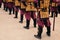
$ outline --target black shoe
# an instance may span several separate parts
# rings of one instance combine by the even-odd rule
[[[5,9],[6,12],[9,10]]]
[[[54,16],[49,16],[52,17]]]
[[[41,36],[35,35],[33,36],[39,39],[41,39]]]
[[[46,31],[47,36],[51,37],[49,36],[51,36],[49,32],[48,34]]]
[[[28,29],[30,28],[25,26],[25,27],[23,28]]]
[[[23,21],[19,21],[19,23],[23,23]]]
[[[36,28],[35,25],[34,28]]]
[[[56,15],[56,17],[57,17],[57,16]]]
[[[18,17],[13,17],[16,18]]]
[[[11,15],[10,12],[9,15]]]
[[[4,8],[3,10],[5,10]]]
[[[14,14],[14,13],[13,12],[13,14]]]
[[[36,26],[33,27],[36,28]]]
[[[6,12],[8,11],[6,10],[5,10]]]

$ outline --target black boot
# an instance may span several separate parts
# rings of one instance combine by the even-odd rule
[[[49,27],[47,27],[47,33],[46,31],[47,36],[50,36],[51,30],[50,32],[51,28]]]
[[[50,6],[49,8],[49,16],[50,14]]]
[[[18,18],[17,15],[18,17],[18,12],[16,10],[15,17],[13,18]]]
[[[25,29],[29,29],[30,21],[31,20],[26,20],[26,26],[24,26]]]
[[[36,19],[34,17],[34,13],[35,12],[31,11],[31,17],[33,20],[34,24],[33,24],[36,29]]]
[[[1,9],[1,5],[0,3],[0,7]]]
[[[5,10],[6,6],[5,8],[5,5],[3,10]]]
[[[33,36],[39,39],[41,39],[41,36],[37,35],[35,35]]]
[[[23,15],[19,15],[21,16],[20,19],[19,23],[23,23]]]
[[[8,10],[7,6],[5,9],[6,13]],[[10,11],[11,11],[11,10],[10,9]]]
[[[14,13],[14,7],[13,9],[13,15]]]
[[[54,16],[58,17],[58,12],[55,12],[56,15]]]
[[[25,29],[29,29],[29,27],[25,26],[24,27]]]
[[[51,17],[53,17],[53,12],[54,14],[53,10],[51,13]]]
[[[23,21],[19,21],[19,23],[23,23]]]
[[[41,37],[43,30],[43,29],[40,25],[38,28],[38,34],[33,36],[36,36],[34,37],[41,39],[43,37]]]
[[[34,27],[36,28],[36,19],[33,19],[34,23]]]
[[[9,15],[11,15],[11,9],[9,9]]]

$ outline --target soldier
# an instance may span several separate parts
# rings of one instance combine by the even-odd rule
[[[2,1],[2,0],[0,0],[0,7],[1,9]]]
[[[6,7],[5,6],[6,0],[3,0],[3,5],[4,11]]]
[[[37,6],[36,4],[34,8],[34,1],[36,0],[27,0],[27,4],[25,17],[26,17],[26,26],[23,28],[29,29],[30,21],[32,17],[34,24],[35,29],[36,27],[36,16],[35,7],[37,7]]]
[[[14,0],[7,0],[7,4],[9,4],[7,6],[9,10],[9,14],[10,16],[14,5]]]
[[[15,0],[15,5],[14,9],[15,13],[15,17],[13,18],[18,18],[18,13],[20,5],[20,2],[17,0]]]
[[[50,0],[41,0],[40,3],[40,11],[37,16],[37,20],[38,28],[38,34],[33,36],[36,36],[34,37],[41,39],[41,38],[42,35],[44,24],[47,29],[46,35],[47,34],[49,37],[51,33],[51,27],[49,26],[51,26],[49,18],[49,10],[48,9]]]
[[[54,12],[56,17],[58,16],[57,8],[57,4],[56,0],[52,0],[51,7],[51,17],[53,17]]]
[[[26,12],[25,9],[26,5],[26,1],[25,0],[21,0],[21,4],[20,13],[20,19],[19,23],[23,23],[23,17]]]
[[[57,0],[57,2],[58,12],[60,15],[60,0]]]
[[[19,23],[23,23],[23,21],[25,10],[20,10],[20,19]]]
[[[49,11],[49,15],[51,11],[50,9],[51,9],[52,0],[50,0]]]
[[[7,4],[7,0],[3,0],[3,7],[6,12],[8,9]]]

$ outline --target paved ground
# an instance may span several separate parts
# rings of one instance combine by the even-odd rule
[[[24,19],[24,23],[21,24],[20,22],[19,24],[20,14],[19,12],[18,19],[14,19],[14,15],[12,14],[13,15],[9,15],[7,11],[6,13],[3,9],[4,8],[0,8],[0,40],[40,40],[40,39],[35,38],[34,35],[37,34],[37,30],[38,32],[37,28],[39,27],[35,28],[33,27],[33,23],[31,19],[30,29],[28,30],[23,28],[23,27],[25,24],[25,17]],[[55,25],[56,23],[55,27],[55,31],[52,31],[52,24],[51,27],[51,37],[48,37],[46,34],[46,28],[44,26],[44,30],[42,35],[42,39],[41,40],[59,40],[60,38],[60,15],[58,15],[57,19],[56,17],[56,21]],[[53,23],[53,18],[50,18],[51,23]]]

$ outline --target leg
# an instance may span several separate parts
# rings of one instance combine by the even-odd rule
[[[51,13],[51,17],[53,17],[53,12],[54,14],[53,10]]]
[[[6,7],[5,8],[5,3],[4,6],[4,11]]]
[[[18,22],[23,23],[23,14],[21,14],[20,17],[20,21]]]
[[[50,32],[51,29],[50,26],[45,27],[47,28],[47,35],[50,36],[51,32],[50,34],[51,30]]]
[[[13,15],[14,13],[14,7],[13,9]]]
[[[47,32],[46,32],[48,37],[49,36],[50,36],[51,29],[50,26],[50,22],[46,20],[50,20],[49,19],[45,19],[44,22],[46,29],[47,27]]]
[[[1,9],[1,5],[2,5],[0,2],[0,7]]]
[[[5,11],[8,11],[8,7],[5,7]]]
[[[59,8],[59,15],[60,13],[60,6]]]
[[[50,6],[49,8],[49,15],[50,13]]]
[[[43,27],[39,26],[38,29],[38,34],[33,36],[36,36],[34,37],[41,39],[41,36],[43,31]]]
[[[60,15],[60,5],[58,5],[58,12]]]
[[[58,16],[58,12],[56,10],[55,15],[56,13],[56,18]]]
[[[11,11],[12,11],[9,7],[9,15],[11,15]]]
[[[26,26],[23,28],[29,29],[30,21],[31,20],[26,20]]]
[[[36,27],[36,19],[33,19],[34,23],[34,27]]]
[[[34,27],[36,27],[36,19],[35,12],[31,12],[31,18],[32,18],[34,23]]]
[[[17,15],[18,15],[18,11],[15,12],[15,17],[13,18],[18,18]]]

